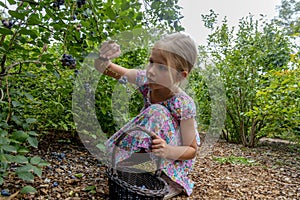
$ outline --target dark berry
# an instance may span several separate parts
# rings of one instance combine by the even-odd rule
[[[57,187],[59,184],[56,182],[54,182],[53,185],[53,187]]]
[[[9,20],[3,19],[2,22],[3,26],[5,26],[7,28],[11,29],[13,25],[13,22]]]
[[[117,81],[121,84],[127,84],[128,80],[127,76],[123,76]]]
[[[55,10],[58,10],[59,8],[59,3],[58,2],[54,2],[53,5],[52,5]]]
[[[65,154],[64,153],[60,153],[59,156],[62,160],[63,159],[65,158]]]
[[[4,189],[1,191],[1,195],[4,196],[10,196],[11,195],[8,190]]]
[[[63,66],[66,66],[72,69],[75,68],[76,68],[76,61],[72,56],[67,54],[63,54],[62,59],[60,60]]]
[[[64,0],[58,0],[58,4],[61,5],[63,5],[64,4]]]

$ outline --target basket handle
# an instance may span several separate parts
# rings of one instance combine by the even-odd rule
[[[112,157],[112,166],[113,174],[117,174],[116,171],[116,155],[115,157],[117,147],[122,140],[123,140],[125,136],[127,136],[129,132],[136,131],[142,131],[148,134],[151,138],[152,139],[154,135],[154,133],[144,128],[139,126],[136,126],[123,132],[117,139],[115,143],[115,147],[113,148]],[[158,160],[156,164],[157,168],[155,175],[160,176],[161,172],[161,170],[159,170],[160,165],[162,161],[162,158],[160,157],[158,157]]]

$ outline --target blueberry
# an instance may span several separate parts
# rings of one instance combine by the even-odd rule
[[[62,160],[63,159],[65,158],[65,154],[64,153],[60,153],[59,156]]]
[[[121,84],[127,84],[128,81],[127,76],[123,76],[117,81]]]
[[[56,182],[54,182],[53,185],[53,187],[57,187],[59,184]]]
[[[4,196],[10,196],[11,195],[8,190],[5,189],[1,191],[1,195]]]

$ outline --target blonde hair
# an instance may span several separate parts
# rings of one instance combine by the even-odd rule
[[[177,70],[180,71],[185,71],[189,73],[192,69],[196,63],[198,53],[197,48],[197,46],[194,40],[188,35],[184,33],[180,32],[176,33],[174,33],[167,35],[163,37],[158,41],[154,44],[153,48],[159,50],[161,54],[166,60],[168,64],[171,63],[175,65]]]

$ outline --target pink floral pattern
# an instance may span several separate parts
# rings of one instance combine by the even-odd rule
[[[110,137],[106,143],[107,152],[110,157],[112,153],[112,150],[115,146],[115,142],[120,135],[133,127],[139,126],[154,132],[162,138],[169,144],[180,146],[181,145],[180,120],[185,119],[194,118],[196,115],[196,108],[193,100],[184,92],[179,93],[167,100],[156,104],[151,104],[149,94],[150,89],[148,85],[145,70],[138,70],[136,83],[144,98],[144,107],[138,116],[137,116],[129,122],[111,137]],[[195,159],[189,160],[176,160],[164,159],[162,162],[160,167],[164,173],[174,181],[183,187],[187,195],[191,195],[194,184],[193,182],[189,177],[189,173],[192,169],[195,161]],[[146,134],[140,131],[134,131],[124,138],[118,146],[119,150],[115,160],[118,162],[123,161],[128,158],[134,153],[139,151],[141,148],[146,149],[147,152],[151,152],[151,138]],[[196,136],[198,145],[200,144],[200,138],[197,129],[197,125],[195,120]]]

